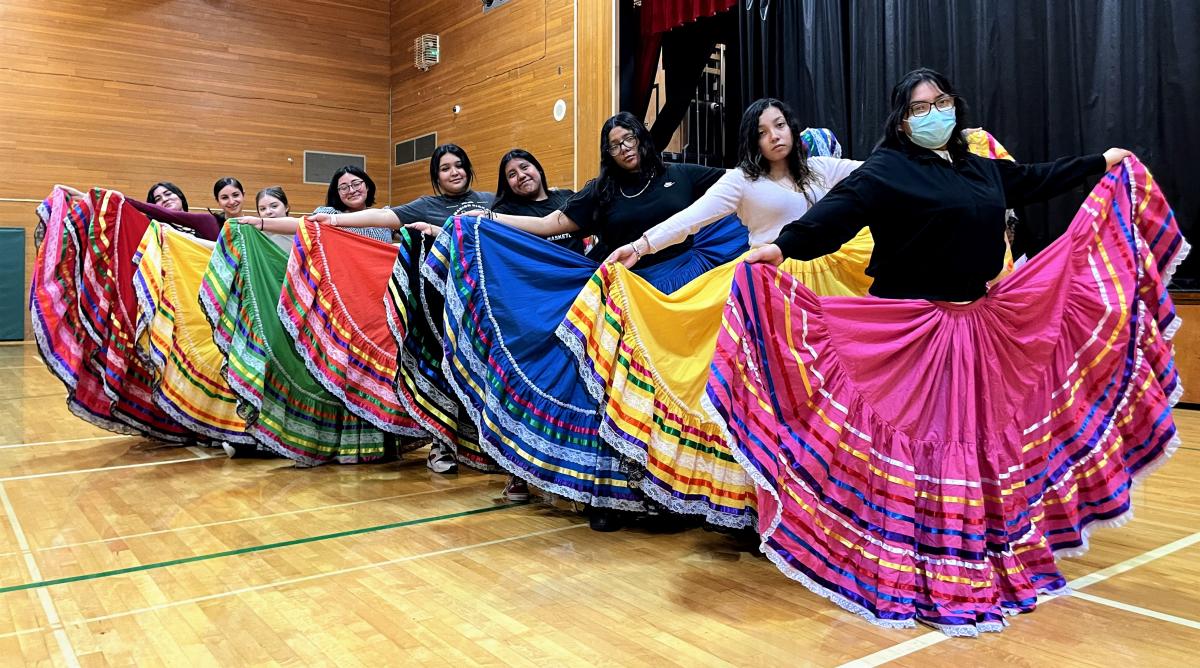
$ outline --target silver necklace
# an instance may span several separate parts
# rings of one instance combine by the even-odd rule
[[[621,186],[618,186],[618,190],[623,197],[630,199],[636,198],[645,192],[654,179],[655,173],[651,171],[648,181],[637,193],[631,196],[626,194]]]
[[[781,187],[796,192],[800,191],[800,189],[795,181],[789,174],[781,178],[775,178],[769,175],[768,175],[767,179],[771,180]]]

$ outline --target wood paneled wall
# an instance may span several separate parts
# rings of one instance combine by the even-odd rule
[[[596,174],[599,126],[614,110],[614,0],[514,0],[485,14],[477,0],[268,0],[259,4],[226,0],[130,0],[108,3],[61,0],[2,0],[0,8],[0,184],[0,225],[28,228],[27,268],[32,268],[34,207],[57,181],[84,188],[98,184],[141,197],[155,180],[173,180],[185,190],[194,209],[213,205],[210,186],[218,176],[236,175],[252,193],[264,185],[283,184],[296,210],[309,210],[323,201],[324,186],[301,183],[304,149],[363,154],[379,186],[378,203],[400,203],[430,192],[426,162],[393,169],[392,143],[436,130],[440,142],[458,142],[471,153],[482,190],[495,190],[498,157],[514,146],[537,154],[552,185],[575,188]],[[442,36],[442,62],[426,73],[413,68],[412,40],[424,32]],[[556,122],[551,111],[559,98],[566,103],[566,118]]]
[[[227,0],[127,0],[103,3],[62,0],[3,0],[0,9],[0,226],[33,226],[35,204],[18,200],[40,200],[57,181],[81,187],[105,186],[143,197],[151,182],[171,179],[184,189],[193,208],[213,206],[211,186],[218,176],[236,175],[252,194],[264,185],[283,184],[295,208],[308,209],[323,202],[325,186],[302,184],[303,150],[322,150],[366,155],[369,170],[387,175],[388,147],[389,0],[272,0],[256,3]],[[387,178],[380,179],[380,200],[387,201]],[[29,234],[27,266],[32,266],[32,238]]]
[[[611,82],[614,76],[612,44],[613,0],[515,0],[485,13],[479,2],[392,0],[392,135],[394,143],[436,131],[439,143],[453,142],[463,146],[471,157],[477,175],[476,190],[495,190],[500,156],[515,146],[532,152],[542,164],[552,185],[577,188],[595,173],[598,163],[597,133],[601,124],[612,112],[612,85],[602,89],[603,100],[596,100],[596,81]],[[393,169],[391,182],[394,201],[399,203],[431,192],[427,160]],[[413,40],[425,33],[440,35],[441,62],[424,73],[413,66]],[[567,104],[564,120],[554,121],[552,109],[559,98]]]
[[[1174,299],[1178,315],[1183,322],[1174,339],[1175,357],[1184,390],[1181,401],[1200,405],[1200,292],[1178,293]]]
[[[533,153],[542,164],[552,185],[572,186],[573,124],[573,0],[515,0],[485,13],[479,2],[392,0],[392,137],[395,142],[436,131],[438,143],[457,143],[471,156],[478,179],[474,188],[495,191],[499,157],[510,148],[521,147]],[[431,192],[427,160],[394,168],[391,187],[396,204]],[[423,72],[413,66],[413,41],[426,32],[440,36],[440,63]],[[551,110],[559,98],[569,106],[563,121],[555,121]],[[452,110],[456,104],[461,108],[457,115]]]

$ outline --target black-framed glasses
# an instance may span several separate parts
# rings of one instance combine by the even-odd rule
[[[357,179],[347,183],[342,184],[337,187],[338,192],[342,194],[348,194],[349,192],[358,190],[363,187],[365,182],[361,179]]]
[[[945,94],[939,97],[932,102],[921,101],[911,103],[908,107],[909,116],[917,118],[926,116],[934,109],[944,112],[954,108],[956,98],[952,95]]]
[[[611,155],[615,155],[624,149],[637,147],[639,143],[638,139],[636,135],[630,134],[620,141],[606,146],[606,151]]]

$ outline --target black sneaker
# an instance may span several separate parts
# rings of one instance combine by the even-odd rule
[[[624,522],[620,512],[615,510],[603,508],[593,507],[589,509],[589,525],[592,530],[600,532],[613,532],[618,531],[623,528]]]

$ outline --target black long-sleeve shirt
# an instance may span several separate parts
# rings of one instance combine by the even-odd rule
[[[776,242],[785,257],[809,260],[835,251],[865,226],[869,226],[876,244],[866,273],[874,278],[870,293],[883,298],[910,298],[968,302],[986,294],[986,282],[996,276],[1003,265],[1005,210],[1050,198],[1079,184],[1089,175],[1103,172],[1107,163],[1102,155],[1060,159],[1051,163],[1021,164],[969,155],[952,163],[933,152],[915,147],[879,148],[854,172],[827,194],[802,217],[784,227]]]

